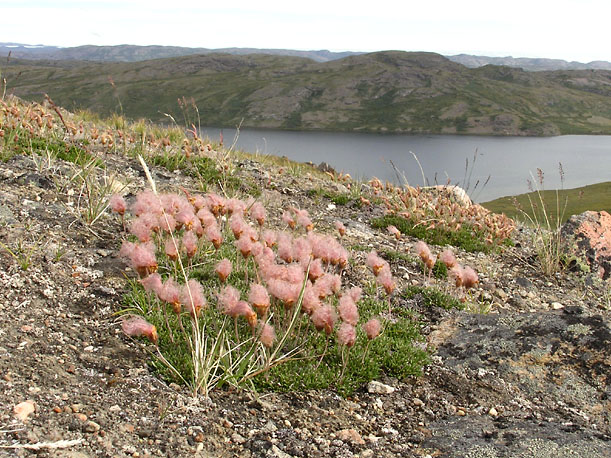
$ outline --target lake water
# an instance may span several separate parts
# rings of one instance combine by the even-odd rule
[[[564,189],[611,180],[611,136],[506,137],[435,135],[388,135],[361,133],[305,132],[241,129],[235,147],[246,151],[287,157],[300,162],[327,163],[336,170],[348,173],[354,178],[368,179],[375,176],[384,181],[403,182],[390,163],[414,186],[423,184],[421,165],[427,184],[445,184],[449,181],[466,188],[475,201],[481,202],[504,196],[529,192],[527,180],[537,176],[537,167],[544,171],[544,189],[560,188],[559,162],[564,170]],[[236,131],[232,129],[222,129],[226,147],[232,144]],[[202,133],[217,141],[221,128],[205,128]],[[489,182],[483,186],[489,175]],[[466,173],[466,160],[469,165]]]

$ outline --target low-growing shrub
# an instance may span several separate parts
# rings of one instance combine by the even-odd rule
[[[154,366],[167,378],[188,384],[194,393],[206,393],[215,386],[229,385],[279,389],[309,388],[334,385],[340,393],[350,393],[361,383],[377,376],[381,370],[400,377],[417,373],[427,357],[425,352],[411,345],[419,337],[418,330],[406,317],[398,316],[392,324],[381,321],[380,314],[390,308],[395,284],[386,261],[371,264],[376,279],[364,294],[358,285],[351,288],[343,284],[341,272],[349,267],[349,253],[334,237],[317,234],[306,211],[290,207],[282,216],[287,230],[266,230],[267,213],[262,204],[254,200],[225,199],[213,193],[202,195],[158,194],[150,177],[153,190],[140,193],[130,207],[115,196],[111,206],[119,212],[128,208],[134,217],[128,221],[129,239],[124,241],[121,252],[138,276],[125,300],[123,328],[126,334],[146,336],[155,346]],[[374,328],[380,321],[381,335],[372,336],[364,330]],[[378,299],[377,283],[388,300]]]
[[[414,285],[406,288],[403,294],[404,298],[411,299],[417,295],[421,296],[424,305],[428,307],[440,307],[446,309],[453,309],[451,308],[464,309],[465,304],[455,297],[445,293],[434,287],[425,287]]]
[[[491,250],[493,246],[489,244],[470,226],[466,224],[462,225],[458,230],[452,230],[444,229],[440,227],[430,228],[421,221],[417,221],[396,215],[386,215],[382,217],[372,219],[371,224],[373,228],[384,229],[391,225],[396,227],[403,234],[418,238],[432,244],[439,245],[450,245],[462,248],[468,252],[487,252]]]

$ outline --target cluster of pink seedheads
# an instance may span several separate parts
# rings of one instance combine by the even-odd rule
[[[124,240],[120,253],[138,275],[144,289],[154,295],[162,306],[168,328],[167,312],[172,312],[181,317],[186,314],[196,321],[203,311],[225,315],[234,320],[237,341],[239,323],[266,348],[273,348],[278,334],[288,331],[287,319],[297,307],[313,328],[328,336],[334,335],[338,344],[347,350],[355,344],[360,316],[358,306],[362,293],[359,287],[343,287],[341,274],[348,264],[349,254],[334,236],[317,234],[307,210],[290,207],[282,214],[281,219],[287,230],[266,230],[267,212],[263,205],[255,200],[226,199],[216,194],[198,195],[156,194],[149,190],[137,195],[135,201],[129,206],[121,196],[115,195],[109,200],[112,210],[123,216],[129,208],[134,217],[127,225],[133,241]],[[178,263],[189,269],[206,264],[219,282],[215,291],[206,291],[197,280],[180,277]],[[390,296],[395,287],[388,264],[372,252],[368,260],[378,282]],[[123,331],[130,335],[144,335],[157,344],[157,331],[141,317],[124,320]],[[381,333],[381,322],[374,318],[364,324],[363,330],[369,342]],[[229,243],[237,253],[233,262],[220,254]],[[339,221],[335,226],[341,237],[346,229]],[[249,285],[243,293],[238,288],[238,283]],[[254,278],[248,279],[249,265],[254,273]]]
[[[515,228],[515,223],[505,215],[493,213],[480,205],[471,202],[464,193],[464,198],[455,192],[458,188],[454,186],[438,186],[426,188],[403,186],[396,186],[389,182],[383,183],[375,177],[369,183],[373,190],[374,195],[382,201],[386,208],[387,213],[397,215],[407,219],[424,225],[429,229],[439,229],[452,232],[460,231],[462,227],[467,226],[490,245],[500,243],[511,236]]]
[[[463,287],[465,291],[475,286],[479,281],[478,275],[471,267],[459,265],[451,249],[446,249],[439,254],[439,260],[447,267],[450,278],[453,282],[457,288]],[[414,246],[414,250],[420,258],[428,272],[430,278],[433,267],[437,261],[437,257],[431,253],[430,249],[426,243],[422,241],[418,241]]]

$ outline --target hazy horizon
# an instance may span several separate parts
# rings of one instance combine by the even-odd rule
[[[5,0],[2,7],[4,22],[0,34],[0,41],[66,47],[86,45],[111,46],[123,44],[173,46],[216,49],[234,47],[243,48],[372,52],[382,50],[423,51],[449,55],[465,54],[490,57],[543,58],[582,62],[611,61],[611,49],[608,45],[607,21],[611,14],[611,3],[606,0],[583,0],[578,3],[568,0],[516,0],[504,8],[487,0],[432,0],[424,4],[383,0],[374,3],[313,0],[306,5],[274,0],[256,2],[234,0],[230,6],[206,5],[194,0],[177,0],[171,3],[160,0],[93,0],[86,3],[73,0]]]
[[[365,53],[389,51],[422,52],[431,52],[436,53],[436,51],[414,50],[381,49],[373,51],[347,50],[333,51],[327,48],[314,49],[274,48],[259,48],[235,46],[226,46],[222,48],[210,48],[155,44],[143,45],[137,45],[130,43],[123,43],[114,45],[94,44],[82,44],[71,46],[61,46],[52,44],[40,43],[20,43],[13,41],[0,42],[0,45],[17,48],[21,46],[28,48],[34,48],[49,47],[63,49],[75,48],[89,46],[101,47],[122,46],[139,46],[143,47],[150,46],[171,47],[200,48],[212,50],[225,49],[255,49],[296,51],[305,52],[316,52],[327,51],[337,53],[342,53],[346,52],[353,53]],[[545,59],[562,60],[570,63],[577,62],[575,63],[587,64],[593,62],[611,62],[611,60],[607,61],[601,59],[597,59],[593,61],[579,61],[541,56],[530,57],[509,55],[491,55],[473,54],[465,52],[460,52],[453,54],[441,54],[449,57],[461,55],[467,55],[477,57],[504,58],[519,59]]]

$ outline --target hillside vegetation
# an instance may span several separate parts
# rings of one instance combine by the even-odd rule
[[[71,109],[87,109],[103,115],[122,111],[126,116],[161,121],[169,120],[163,113],[181,115],[177,100],[186,97],[187,104],[198,107],[202,125],[255,127],[266,128],[414,133],[447,133],[513,135],[611,134],[611,71],[584,71],[533,72],[490,65],[471,70],[434,53],[412,53],[389,51],[355,56],[323,63],[304,58],[253,54],[244,56],[218,54],[196,55],[129,63],[99,63],[75,61],[39,61],[11,60],[3,66],[8,92],[30,100],[41,100],[46,92],[58,103]]]
[[[552,190],[543,190],[512,196],[503,197],[480,204],[494,213],[503,213],[514,219],[526,221],[537,219],[544,222],[545,216],[542,211],[543,206],[541,202],[545,202],[545,210],[551,223],[558,221],[565,223],[571,215],[580,214],[588,210],[611,212],[611,182],[605,182],[572,189]]]

